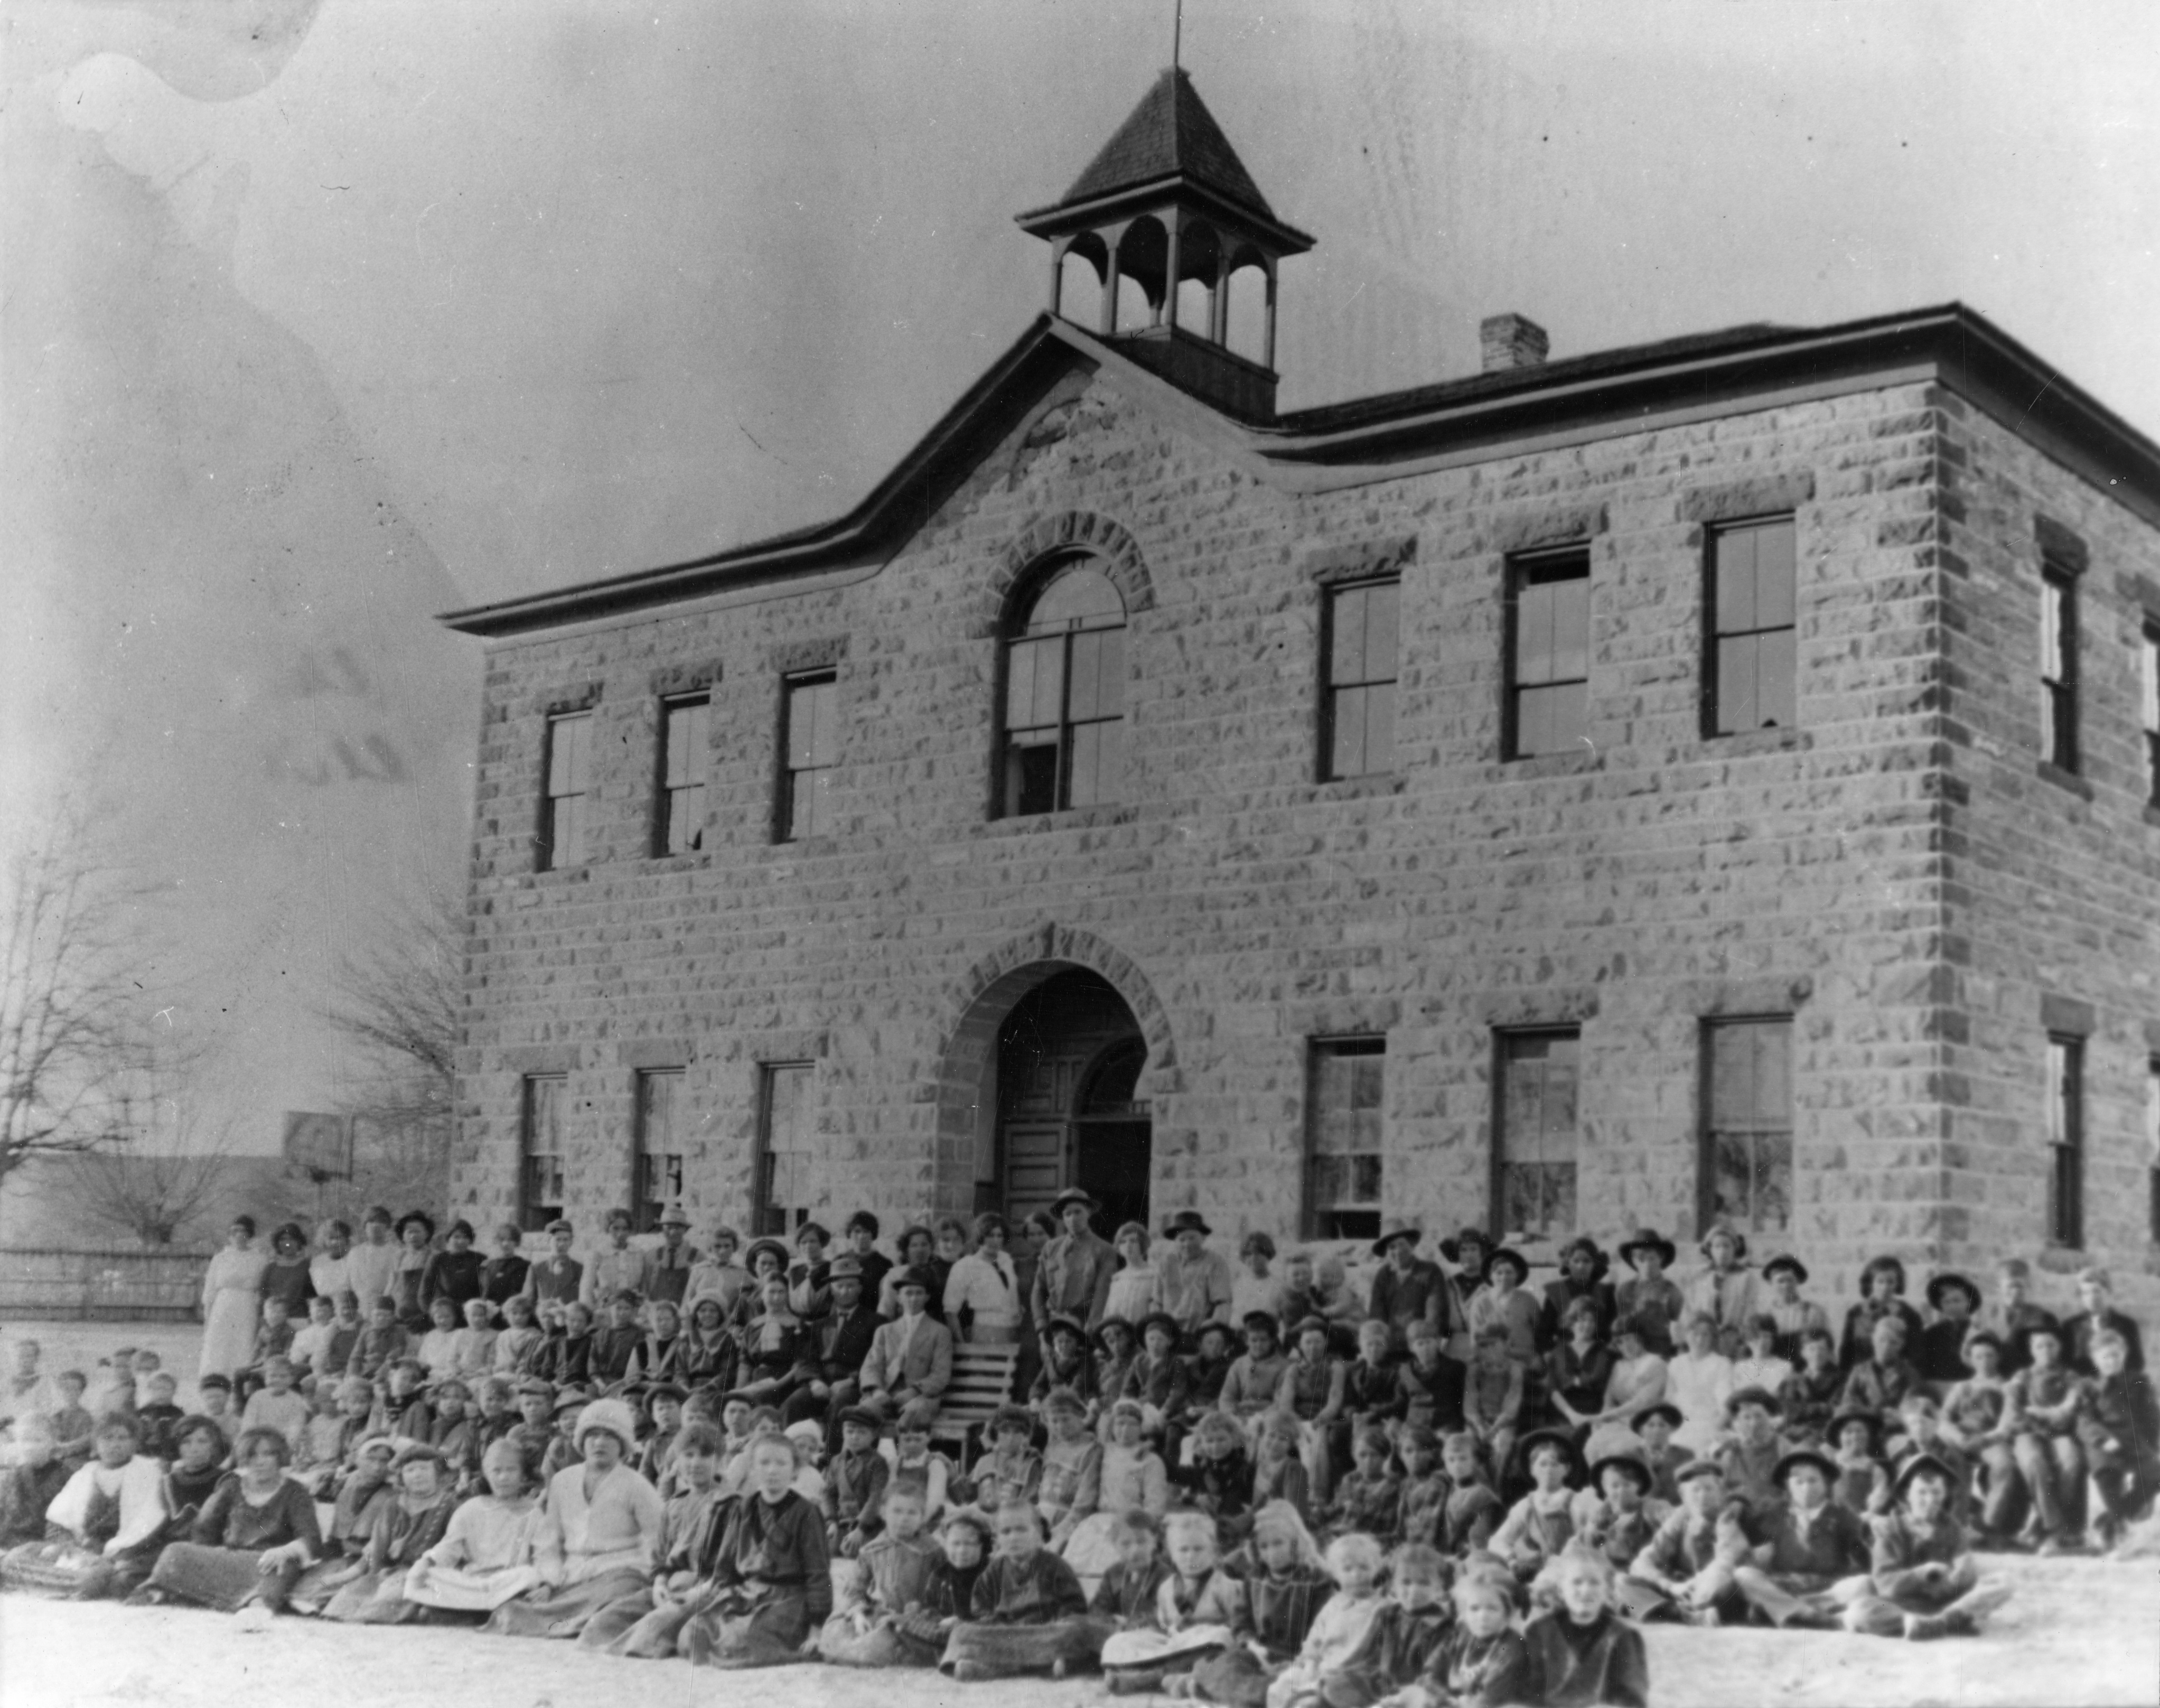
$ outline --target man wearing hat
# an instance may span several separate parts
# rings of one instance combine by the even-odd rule
[[[1156,1259],[1156,1296],[1160,1307],[1173,1315],[1186,1332],[1192,1332],[1205,1321],[1228,1321],[1233,1278],[1228,1260],[1204,1243],[1212,1232],[1199,1212],[1187,1208],[1175,1214],[1163,1229],[1171,1246]]]
[[[1779,1628],[1835,1629],[1840,1622],[1842,1585],[1846,1596],[1857,1592],[1869,1568],[1870,1544],[1864,1521],[1851,1509],[1830,1498],[1841,1467],[1819,1449],[1803,1446],[1784,1453],[1777,1461],[1773,1477],[1782,1499],[1758,1517],[1760,1540],[1733,1572],[1735,1585],[1750,1604]]]
[[[860,1393],[860,1374],[884,1319],[864,1295],[862,1264],[852,1254],[845,1254],[831,1260],[826,1275],[831,1307],[827,1315],[806,1326],[806,1378],[785,1403],[782,1417],[788,1425],[813,1417],[826,1420],[828,1456],[836,1450],[844,1411],[855,1405]]]
[[[693,1269],[702,1262],[701,1254],[686,1241],[690,1222],[680,1202],[672,1202],[663,1209],[659,1224],[662,1242],[659,1248],[646,1254],[643,1292],[649,1300],[665,1300],[680,1307],[687,1296],[688,1285]]]
[[[1385,1260],[1372,1282],[1368,1306],[1369,1318],[1387,1323],[1390,1332],[1392,1349],[1399,1353],[1406,1348],[1410,1323],[1420,1320],[1430,1324],[1443,1342],[1451,1332],[1448,1285],[1439,1265],[1416,1254],[1422,1231],[1409,1223],[1397,1223],[1387,1227],[1372,1246],[1373,1254]]]
[[[860,1371],[860,1404],[882,1418],[897,1411],[899,1427],[927,1428],[935,1420],[944,1393],[952,1380],[953,1350],[950,1329],[925,1314],[931,1288],[930,1278],[920,1269],[911,1268],[893,1273],[893,1290],[901,1306],[901,1316],[876,1329]]]
[[[1046,1335],[1051,1316],[1068,1313],[1078,1318],[1091,1333],[1103,1316],[1112,1278],[1119,1264],[1114,1249],[1092,1229],[1088,1218],[1099,1207],[1096,1200],[1079,1188],[1068,1188],[1053,1201],[1052,1211],[1065,1231],[1046,1243],[1040,1253],[1029,1306],[1039,1340]]]

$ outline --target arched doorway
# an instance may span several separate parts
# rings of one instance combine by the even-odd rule
[[[996,1169],[984,1197],[1014,1222],[1049,1205],[1062,1191],[1076,1185],[1100,1201],[1094,1226],[1106,1238],[1124,1221],[1148,1222],[1151,1130],[1149,1107],[1135,1093],[1149,1052],[1137,1019],[1118,990],[1098,973],[1078,968],[1054,974],[1020,999],[999,1030],[997,1053]]]

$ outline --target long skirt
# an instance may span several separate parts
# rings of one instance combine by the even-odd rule
[[[807,1595],[800,1586],[771,1587],[754,1602],[733,1591],[689,1617],[681,1627],[676,1640],[676,1651],[696,1664],[729,1669],[745,1669],[792,1664],[806,1659],[801,1652],[811,1628]]]
[[[1104,1642],[1099,1659],[1104,1672],[1114,1679],[1123,1674],[1129,1682],[1158,1680],[1167,1674],[1188,1671],[1229,1645],[1233,1634],[1227,1625],[1197,1625],[1169,1634],[1150,1628],[1119,1631]]]
[[[961,1665],[971,1667],[974,1677],[991,1678],[1049,1671],[1061,1661],[1069,1668],[1093,1665],[1109,1633],[1107,1621],[1088,1617],[1076,1617],[1035,1625],[960,1624],[953,1631],[940,1663],[941,1669],[951,1674]]]
[[[898,1667],[932,1668],[937,1665],[942,1643],[939,1639],[920,1637],[903,1630],[889,1617],[880,1618],[868,1632],[857,1631],[851,1617],[842,1613],[828,1621],[820,1633],[819,1653],[828,1664],[870,1668]]]
[[[340,1588],[323,1611],[323,1617],[343,1622],[392,1624],[414,1622],[422,1609],[416,1604],[406,1601],[402,1591],[408,1569],[401,1566],[366,1574]]]
[[[205,1318],[203,1339],[199,1357],[198,1377],[215,1373],[231,1376],[250,1362],[260,1316],[259,1294],[231,1287],[220,1287],[212,1296]]]
[[[543,1585],[499,1607],[487,1622],[485,1630],[501,1635],[569,1638],[579,1637],[589,1621],[609,1605],[649,1588],[646,1575],[633,1567],[616,1567],[574,1584],[551,1589]]]
[[[0,1588],[40,1593],[66,1599],[91,1600],[129,1593],[149,1574],[156,1549],[134,1549],[118,1555],[106,1555],[84,1549],[72,1539],[23,1543],[0,1556]]]
[[[164,1548],[144,1587],[172,1598],[232,1612],[257,1598],[274,1610],[282,1609],[302,1568],[289,1560],[268,1575],[259,1570],[260,1552],[174,1542]]]
[[[656,1607],[650,1592],[619,1600],[593,1617],[579,1638],[579,1646],[620,1656],[665,1659],[677,1653],[681,1628],[700,1610],[697,1601],[672,1601],[664,1607]]]

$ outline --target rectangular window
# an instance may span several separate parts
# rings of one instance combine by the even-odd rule
[[[809,1218],[818,1199],[818,1158],[810,1093],[812,1064],[796,1062],[766,1064],[761,1070],[759,1178],[755,1219],[759,1234],[786,1236]]]
[[[1710,1022],[1704,1027],[1700,1213],[1704,1224],[1723,1219],[1741,1230],[1768,1233],[1787,1232],[1791,1226],[1794,1164],[1790,1020],[1780,1017]]]
[[[1327,670],[1324,697],[1326,778],[1333,779],[1386,772],[1394,769],[1400,582],[1391,579],[1336,587],[1328,590],[1326,608]]]
[[[2048,1204],[2048,1238],[2055,1245],[2070,1248],[2082,1247],[2082,1039],[2050,1034],[2047,1049],[2049,1161]]]
[[[1126,674],[1124,627],[1109,626],[1023,636],[1007,646],[1006,669],[1005,812],[1012,817],[1107,803],[1117,800],[1123,776],[1124,744],[1123,693]]]
[[[555,715],[548,719],[544,815],[538,865],[541,870],[558,870],[583,863],[586,857],[587,819],[586,802],[589,771],[592,715],[589,711]]]
[[[685,1074],[682,1069],[641,1071],[636,1077],[636,1226],[639,1232],[658,1231],[661,1215],[670,1202],[680,1200],[683,1193],[684,1161],[678,1118]]]
[[[830,832],[833,827],[832,780],[839,751],[836,676],[830,672],[789,678],[786,681],[783,742],[785,761],[779,841],[794,841]]]
[[[2141,635],[2141,722],[2143,737],[2148,802],[2160,807],[2160,622],[2148,622]]]
[[[1795,641],[1795,524],[1791,516],[1716,527],[1709,536],[1707,735],[1725,735],[1769,727],[1790,727],[1796,723]]]
[[[665,700],[662,703],[660,812],[656,837],[656,854],[665,855],[698,851],[703,848],[706,822],[709,717],[709,697],[702,694]]]
[[[567,1092],[566,1075],[531,1075],[524,1080],[521,1129],[520,1217],[522,1227],[537,1231],[563,1215],[565,1199],[562,1114]]]
[[[1383,1115],[1385,1043],[1378,1037],[1316,1042],[1311,1047],[1308,1089],[1308,1154],[1305,1216],[1307,1238],[1374,1239],[1380,1232],[1383,1181]]]
[[[2042,757],[2065,771],[2075,771],[2078,765],[2077,725],[2077,620],[2074,575],[2051,562],[2043,568],[2041,620]]]
[[[1520,758],[1576,750],[1586,738],[1590,568],[1586,548],[1511,561],[1507,570],[1506,756]]]
[[[1541,1238],[1565,1238],[1576,1232],[1577,1207],[1579,1035],[1571,1031],[1504,1032],[1498,1036],[1499,1068],[1494,1150],[1498,1214],[1493,1226]]]

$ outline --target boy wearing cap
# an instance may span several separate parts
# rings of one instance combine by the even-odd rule
[[[839,1413],[840,1451],[830,1457],[824,1472],[822,1509],[826,1525],[828,1550],[836,1557],[854,1559],[865,1542],[877,1533],[885,1493],[891,1471],[877,1445],[882,1430],[879,1415],[864,1406],[850,1405]]]
[[[881,1417],[897,1409],[902,1422],[915,1421],[927,1427],[936,1417],[943,1394],[953,1377],[953,1344],[950,1329],[925,1315],[931,1289],[930,1279],[919,1269],[910,1269],[894,1275],[894,1291],[901,1306],[902,1316],[876,1330],[860,1372],[861,1404]]]
[[[1060,1315],[1072,1315],[1090,1332],[1103,1315],[1118,1259],[1112,1246],[1093,1231],[1088,1219],[1100,1205],[1087,1193],[1073,1187],[1057,1195],[1051,1209],[1065,1231],[1046,1243],[1039,1257],[1031,1293],[1030,1310],[1039,1337],[1046,1338],[1052,1317]]]
[[[1638,1321],[1646,1347],[1662,1358],[1670,1358],[1675,1349],[1674,1329],[1685,1313],[1685,1295],[1666,1273],[1677,1254],[1676,1246],[1653,1229],[1643,1228],[1617,1248],[1617,1254],[1633,1273],[1631,1279],[1620,1282],[1614,1291],[1617,1315]]]
[[[1955,1480],[1950,1470],[1933,1455],[1913,1455],[1898,1472],[1892,1493],[1898,1509],[1872,1520],[1868,1587],[1848,1605],[1843,1617],[1846,1628],[1858,1633],[1919,1640],[1976,1633],[1980,1620],[2008,1598],[2010,1590],[2002,1580],[1981,1577],[1962,1529],[1947,1513],[1946,1506]]]
[[[1000,1407],[991,1422],[995,1446],[976,1461],[971,1476],[972,1488],[966,1492],[966,1503],[989,1512],[1014,1499],[1032,1504],[1037,1498],[1043,1473],[1043,1460],[1031,1445],[1036,1420],[1025,1406],[1009,1403]]]
[[[1861,1518],[1829,1498],[1838,1467],[1815,1447],[1802,1446],[1782,1455],[1774,1470],[1781,1499],[1758,1519],[1760,1540],[1733,1570],[1734,1584],[1750,1605],[1779,1628],[1835,1629],[1840,1621],[1838,1586],[1848,1586],[1847,1594],[1856,1592],[1870,1565],[1870,1540]]]

